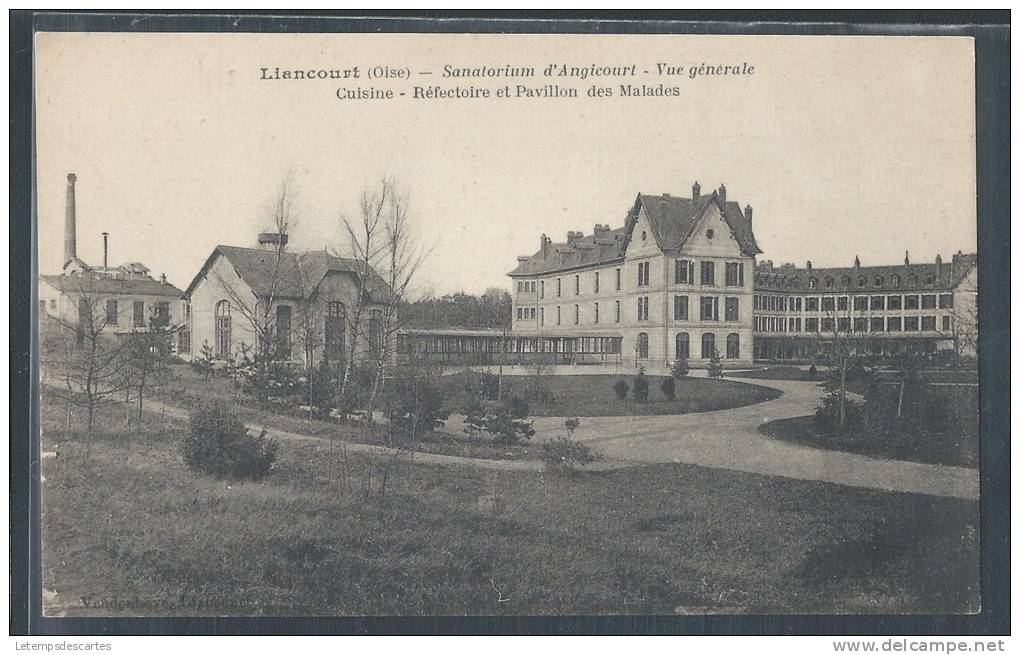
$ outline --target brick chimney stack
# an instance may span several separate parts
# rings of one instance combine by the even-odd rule
[[[701,188],[699,182],[695,181],[692,187],[692,199],[696,204],[700,198],[700,192]]]
[[[725,206],[726,200],[726,188],[724,184],[720,184],[720,186],[718,190],[718,194],[720,202]]]
[[[753,227],[752,219],[753,211],[752,206],[748,204],[745,207],[744,213],[749,227]]]
[[[75,189],[76,175],[70,172],[67,176],[67,185],[65,215],[64,263],[65,264],[72,259],[76,258],[76,220],[75,197]]]
[[[102,232],[103,242],[103,269],[108,269],[108,242],[109,232]]]

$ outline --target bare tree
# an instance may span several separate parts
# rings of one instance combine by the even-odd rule
[[[383,178],[378,187],[366,189],[361,194],[359,205],[359,215],[356,219],[341,214],[341,223],[350,256],[355,262],[358,278],[358,294],[352,311],[346,314],[346,320],[352,336],[351,346],[346,354],[346,362],[338,377],[337,406],[338,418],[346,414],[346,405],[351,374],[357,360],[359,337],[364,336],[363,317],[372,299],[369,284],[384,249],[385,214],[392,191],[392,182],[387,178]]]
[[[277,330],[277,310],[281,296],[288,291],[287,280],[300,280],[296,259],[288,256],[287,249],[289,238],[298,222],[297,200],[298,196],[293,173],[288,173],[282,179],[272,200],[267,207],[276,236],[270,252],[268,266],[261,266],[250,272],[255,277],[253,286],[239,284],[237,277],[215,272],[214,277],[226,293],[232,310],[237,310],[250,327],[255,340],[253,349],[256,383],[255,388],[260,400],[264,400],[268,394],[268,381],[272,365],[281,355],[287,344],[281,344]]]
[[[818,335],[819,339],[828,342],[831,347],[830,358],[838,384],[839,412],[839,429],[845,428],[847,420],[847,379],[849,373],[863,362],[870,353],[870,347],[873,338],[868,331],[867,316],[862,309],[855,316],[852,308],[853,298],[848,296],[833,298],[833,306],[829,308],[822,307],[825,315],[820,324]],[[845,307],[839,308],[840,300],[845,300]]]
[[[324,335],[316,316],[314,305],[310,296],[301,300],[299,311],[300,311],[296,342],[303,348],[309,407],[309,418],[311,418],[315,409],[315,392],[314,385],[315,363],[315,353],[317,349],[324,345]]]
[[[367,407],[368,416],[371,417],[375,402],[384,385],[386,366],[396,345],[396,336],[401,324],[399,320],[398,308],[405,297],[419,268],[431,252],[431,248],[426,249],[421,246],[412,216],[409,211],[410,200],[408,193],[399,191],[394,183],[390,181],[389,201],[384,221],[382,252],[380,265],[385,275],[385,288],[380,290],[375,300],[380,301],[382,313],[380,331],[377,342],[371,351],[374,356],[375,371]]]

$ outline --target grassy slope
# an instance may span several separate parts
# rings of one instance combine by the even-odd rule
[[[675,400],[669,401],[663,396],[659,386],[664,377],[647,376],[649,384],[649,401],[644,403],[636,402],[630,394],[624,402],[617,398],[612,386],[620,377],[605,375],[546,376],[544,383],[551,394],[551,401],[530,401],[530,413],[534,416],[607,416],[681,414],[711,411],[749,405],[780,397],[780,391],[760,386],[736,381],[701,378],[681,378],[676,380]],[[522,394],[532,380],[527,377],[505,376],[504,383],[512,394]],[[444,379],[445,384],[457,389],[462,388],[467,382],[467,375],[460,373]],[[634,375],[622,376],[633,392]]]
[[[274,474],[263,484],[232,484],[195,476],[183,467],[175,452],[183,423],[170,420],[166,436],[131,437],[122,432],[120,413],[101,416],[102,431],[92,439],[90,473],[84,478],[82,435],[61,436],[62,412],[44,399],[44,445],[50,449],[59,436],[61,457],[43,461],[44,587],[58,592],[71,614],[87,614],[79,599],[86,594],[143,600],[188,599],[167,609],[122,610],[118,613],[293,614],[443,614],[749,612],[934,612],[976,610],[978,553],[976,503],[872,491],[678,465],[665,465],[585,474],[576,478],[399,464],[389,471],[385,498],[379,493],[382,460],[351,458],[352,490],[330,487],[326,446],[285,442]],[[370,472],[373,480],[368,500],[363,493]]]

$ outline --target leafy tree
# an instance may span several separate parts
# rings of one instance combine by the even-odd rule
[[[686,357],[681,356],[674,360],[671,370],[671,374],[673,378],[687,377],[690,370],[688,361]]]
[[[618,379],[613,385],[613,389],[618,399],[622,401],[626,399],[629,392],[630,388],[627,382],[622,379]]]
[[[633,398],[639,402],[647,402],[648,398],[649,386],[647,378],[645,376],[644,369],[641,368],[634,380],[633,393]]]
[[[675,400],[675,379],[671,376],[663,378],[660,384],[660,388],[665,398],[671,401]]]
[[[713,350],[707,367],[707,371],[710,378],[723,378],[723,371],[720,354],[718,350]]]

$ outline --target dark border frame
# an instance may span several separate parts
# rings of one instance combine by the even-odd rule
[[[10,375],[10,553],[11,597],[10,634],[58,635],[179,634],[850,634],[873,635],[908,634],[948,635],[1010,634],[1010,466],[1009,370],[1010,246],[1010,82],[1009,11],[608,11],[246,12],[193,11],[189,13],[37,12],[10,11]],[[912,35],[969,35],[975,39],[979,284],[981,479],[981,567],[982,611],[975,615],[827,615],[678,617],[664,616],[220,618],[149,618],[61,619],[41,617],[38,503],[38,416],[35,283],[33,36],[39,30],[129,32],[317,32],[518,33]]]

